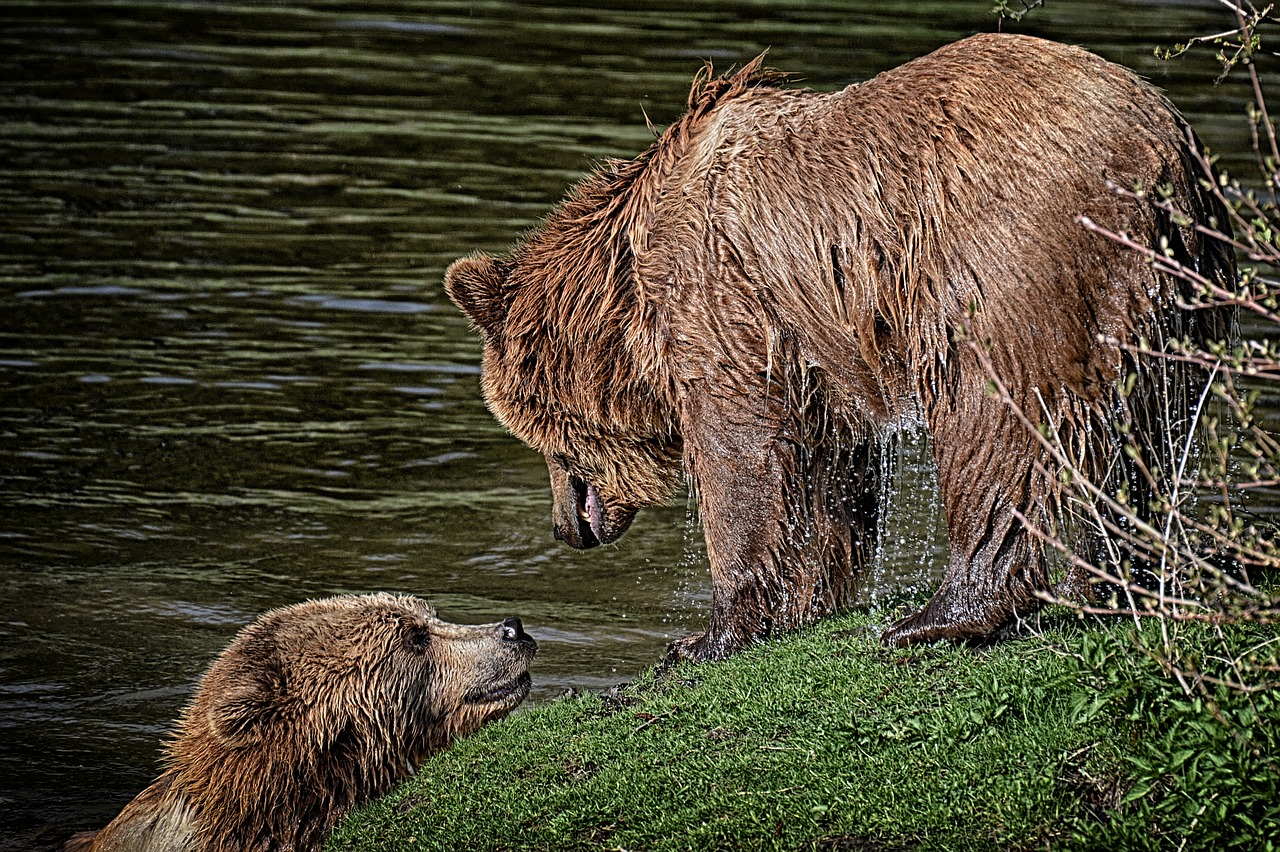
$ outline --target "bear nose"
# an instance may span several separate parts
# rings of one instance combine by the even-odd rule
[[[517,617],[507,617],[501,624],[502,632],[502,636],[505,641],[526,641],[531,638],[524,631],[521,619]]]

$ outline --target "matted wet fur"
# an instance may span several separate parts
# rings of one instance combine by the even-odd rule
[[[426,601],[410,596],[376,594],[309,601],[269,612],[240,633],[205,674],[168,747],[165,772],[101,831],[74,837],[65,848],[98,852],[302,852],[319,848],[331,828],[348,809],[410,776],[428,756],[488,721],[506,715],[527,696],[530,684],[527,668],[537,648],[516,617],[495,625],[463,626],[441,622]]]
[[[1111,486],[1137,485],[1115,429],[1126,373],[1137,371],[1133,427],[1152,452],[1147,464],[1169,470],[1166,448],[1176,443],[1193,374],[1125,354],[1131,343],[1210,338],[1224,331],[1222,314],[1187,309],[1182,285],[1142,257],[1083,228],[1081,216],[1171,256],[1226,287],[1235,279],[1230,249],[1197,233],[1194,223],[1227,229],[1225,212],[1204,185],[1192,130],[1165,98],[1130,72],[1077,48],[1018,35],[972,36],[839,93],[787,89],[755,62],[731,76],[696,80],[686,113],[635,160],[612,162],[583,183],[505,259],[477,255],[457,261],[446,273],[446,289],[484,337],[482,390],[493,413],[517,436],[546,456],[553,490],[555,535],[577,548],[614,541],[640,507],[667,499],[683,468],[699,503],[712,572],[713,604],[707,631],[673,644],[671,658],[717,659],[774,630],[800,625],[846,604],[877,544],[884,439],[903,424],[922,424],[931,437],[952,551],[941,587],[926,607],[886,629],[886,642],[983,639],[1031,609],[1051,581],[1047,555],[1023,523],[1060,530],[1067,506],[1051,459],[1008,405],[988,392],[989,374],[968,341],[980,343],[1021,411],[1056,430],[1084,472]],[[1150,191],[1135,201],[1107,183]],[[1187,219],[1161,210],[1164,197]]]

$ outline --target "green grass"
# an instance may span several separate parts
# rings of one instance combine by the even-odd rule
[[[1207,818],[1182,805],[1201,788],[1179,779],[1190,758],[1169,769],[1180,749],[1197,749],[1194,732],[1167,719],[1203,720],[1203,709],[1171,707],[1177,692],[1146,657],[1125,654],[1125,638],[1072,624],[980,651],[941,645],[904,651],[881,647],[867,615],[850,614],[753,649],[725,663],[681,667],[657,680],[650,674],[616,694],[559,700],[490,726],[428,762],[413,781],[346,818],[326,847],[335,850],[671,850],[704,849],[798,850],[1177,848],[1178,832],[1190,832],[1196,849],[1194,834],[1214,822],[1220,839],[1231,831],[1252,833],[1250,848],[1261,848],[1278,823],[1275,754],[1246,756],[1274,746],[1280,715],[1275,701],[1249,724],[1248,738],[1265,738],[1220,759],[1228,776],[1244,759],[1257,777],[1240,782],[1259,793],[1239,814],[1240,784],[1228,790],[1222,814]],[[1208,748],[1219,752],[1240,741],[1240,729],[1209,728]]]

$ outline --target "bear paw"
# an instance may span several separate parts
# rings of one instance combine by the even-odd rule
[[[956,638],[953,634],[955,626],[948,624],[939,624],[926,617],[926,612],[923,610],[907,616],[895,622],[885,629],[881,636],[881,643],[894,647],[907,647],[912,645],[927,644],[940,640]]]
[[[884,644],[896,647],[926,644],[941,640],[981,644],[993,641],[1001,628],[1012,620],[1012,607],[1000,601],[979,605],[972,601],[957,600],[958,596],[939,592],[924,608],[889,625],[882,634],[881,640]]]
[[[708,632],[693,634],[671,642],[659,666],[659,671],[665,671],[684,661],[699,663],[725,659],[742,649],[747,643],[737,641],[732,635],[714,634]]]

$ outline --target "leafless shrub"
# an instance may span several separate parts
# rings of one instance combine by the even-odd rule
[[[1280,572],[1280,523],[1272,519],[1280,502],[1280,441],[1269,429],[1261,401],[1273,406],[1280,395],[1280,152],[1259,66],[1278,57],[1268,46],[1280,23],[1276,7],[1218,0],[1235,16],[1235,28],[1199,37],[1160,52],[1166,60],[1209,45],[1216,50],[1224,77],[1246,74],[1254,95],[1247,113],[1258,174],[1247,181],[1215,171],[1213,158],[1201,153],[1204,185],[1224,203],[1229,223],[1194,223],[1156,188],[1111,187],[1113,192],[1138,197],[1148,192],[1178,225],[1193,225],[1204,238],[1232,245],[1241,268],[1236,286],[1229,290],[1176,260],[1173,252],[1140,244],[1082,216],[1080,226],[1145,255],[1153,266],[1182,280],[1195,297],[1179,307],[1192,311],[1227,306],[1237,312],[1241,322],[1231,338],[1199,346],[1182,340],[1126,347],[1134,359],[1162,359],[1204,379],[1188,405],[1194,429],[1168,428],[1179,444],[1164,454],[1173,469],[1146,466],[1151,454],[1137,443],[1121,410],[1117,431],[1130,437],[1124,451],[1146,486],[1147,506],[1125,489],[1092,480],[1079,467],[1042,412],[1017,412],[1045,448],[1068,490],[1071,516],[1104,543],[1085,555],[1072,549],[1069,531],[1029,528],[1070,567],[1090,577],[1096,594],[1086,602],[1046,592],[1044,600],[1087,614],[1159,623],[1158,641],[1138,640],[1188,694],[1206,695],[1214,685],[1248,693],[1280,686],[1276,630],[1264,628],[1280,623],[1280,601],[1275,592]],[[1013,405],[1010,395],[987,359],[979,340],[968,342],[989,370],[991,392]],[[1180,639],[1191,623],[1204,624],[1211,643],[1197,641],[1193,652]]]

